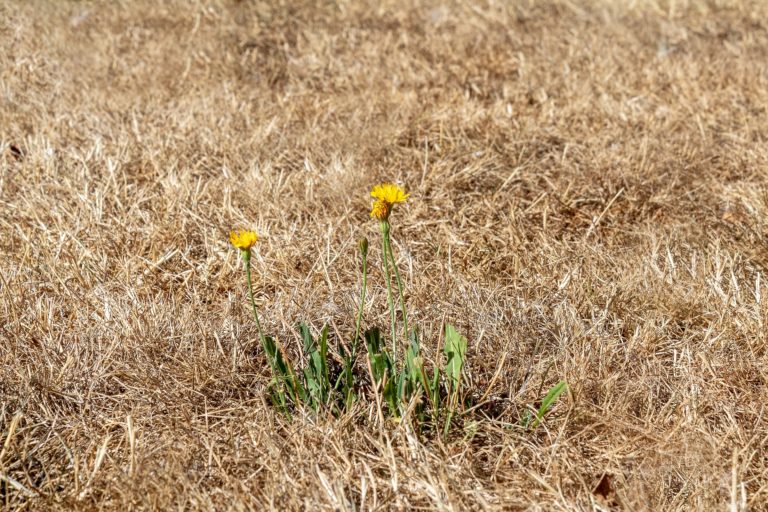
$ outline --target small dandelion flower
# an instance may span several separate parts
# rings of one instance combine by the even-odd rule
[[[230,232],[230,241],[232,245],[244,252],[249,252],[251,248],[255,245],[258,239],[258,235],[254,231],[243,230],[239,231],[234,231]]]
[[[374,186],[371,192],[371,196],[376,200],[372,206],[371,217],[384,221],[388,220],[393,205],[397,203],[401,203],[406,201],[410,194],[406,194],[404,190],[400,186],[390,183],[383,183]]]

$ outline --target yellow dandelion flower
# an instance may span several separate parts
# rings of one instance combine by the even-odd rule
[[[391,205],[383,200],[378,200],[374,202],[370,216],[383,221],[388,219],[391,209]]]
[[[258,239],[258,235],[254,231],[242,230],[236,232],[234,231],[230,232],[230,242],[234,246],[242,251],[249,251],[256,243]]]
[[[383,221],[387,221],[391,212],[393,204],[404,202],[408,199],[410,194],[406,194],[404,190],[400,186],[390,183],[383,183],[374,186],[371,192],[371,196],[376,199],[372,207],[371,217]]]
[[[375,185],[371,191],[371,196],[376,199],[387,203],[391,205],[398,203],[405,202],[408,198],[410,194],[406,194],[403,188],[395,184],[389,183],[382,183],[382,184]]]

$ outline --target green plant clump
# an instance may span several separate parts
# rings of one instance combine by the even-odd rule
[[[446,324],[442,341],[443,362],[428,364],[423,354],[418,327],[409,327],[404,287],[392,248],[390,217],[393,206],[406,200],[408,196],[398,185],[383,184],[375,186],[371,193],[375,200],[370,217],[378,219],[382,240],[382,265],[386,283],[390,322],[391,346],[389,351],[378,326],[361,333],[368,279],[368,240],[363,238],[358,245],[361,261],[362,284],[354,337],[347,348],[341,343],[337,348],[342,362],[339,374],[333,377],[329,367],[328,327],[324,326],[317,338],[313,337],[309,327],[305,323],[298,326],[307,365],[297,372],[273,339],[263,333],[254,298],[250,267],[251,249],[258,238],[253,231],[231,233],[232,244],[241,250],[246,270],[249,294],[260,339],[273,376],[268,387],[273,405],[288,415],[295,409],[308,409],[316,413],[323,411],[339,414],[351,410],[362,395],[358,394],[368,381],[381,411],[397,421],[409,421],[420,431],[428,429],[447,435],[455,419],[465,413],[467,393],[462,376],[466,369],[468,342],[453,325]],[[535,414],[527,412],[520,422],[521,426],[536,428],[568,386],[562,380],[548,392]],[[363,340],[367,354],[367,376],[358,366],[358,348]],[[393,281],[397,288],[402,324],[402,337],[398,336],[396,307]]]

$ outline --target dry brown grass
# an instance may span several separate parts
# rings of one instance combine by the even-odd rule
[[[299,509],[764,510],[768,501],[766,393],[766,267],[768,79],[768,7],[763,1],[685,0],[496,2],[203,2],[57,2],[5,0],[0,6],[0,500],[9,509],[295,510]],[[413,192],[412,202],[396,212],[394,233],[413,321],[421,324],[430,358],[443,321],[452,321],[470,340],[469,369],[475,399],[488,394],[475,416],[446,440],[417,438],[403,426],[381,425],[368,398],[350,416],[285,419],[264,403],[269,374],[249,314],[241,267],[225,236],[230,227],[256,227],[263,237],[254,260],[265,327],[298,357],[294,322],[331,323],[335,343],[352,335],[358,282],[354,240],[377,229],[368,219],[368,187],[385,179],[399,180]],[[503,427],[561,377],[571,384],[571,393],[534,434]],[[388,326],[381,274],[374,268],[365,324]]]

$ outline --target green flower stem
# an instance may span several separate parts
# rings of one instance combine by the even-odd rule
[[[390,312],[391,322],[392,348],[393,352],[392,355],[393,361],[396,361],[396,350],[397,346],[396,335],[396,317],[394,305],[393,296],[389,266],[388,250],[389,240],[389,232],[390,226],[387,220],[382,220],[380,223],[380,230],[382,234],[382,244],[383,252],[382,256],[387,287],[388,294],[387,295]]]
[[[250,300],[252,305],[254,317],[255,319],[262,347],[266,349],[266,340],[263,332],[258,314],[253,291],[250,260],[251,260],[251,254],[249,250],[247,251],[241,251],[246,272]],[[274,362],[270,361],[270,366],[274,366]]]
[[[283,410],[288,418],[291,416],[286,407],[285,390],[286,387],[291,394],[295,404],[300,404],[299,397],[296,387],[296,378],[290,365],[286,368],[291,372],[290,379],[278,368],[278,350],[275,346],[274,357],[270,357],[270,352],[266,338],[261,325],[254,297],[251,272],[251,254],[250,250],[241,250],[241,254],[243,259],[246,272],[249,295],[257,328],[262,346],[273,376],[277,381],[281,389],[277,393]]]
[[[391,245],[389,229],[387,229],[385,236],[386,251],[393,267],[399,292],[400,303],[403,316],[404,332],[404,336],[407,344],[409,333],[407,315],[404,298],[404,291],[398,267],[394,257]]]

